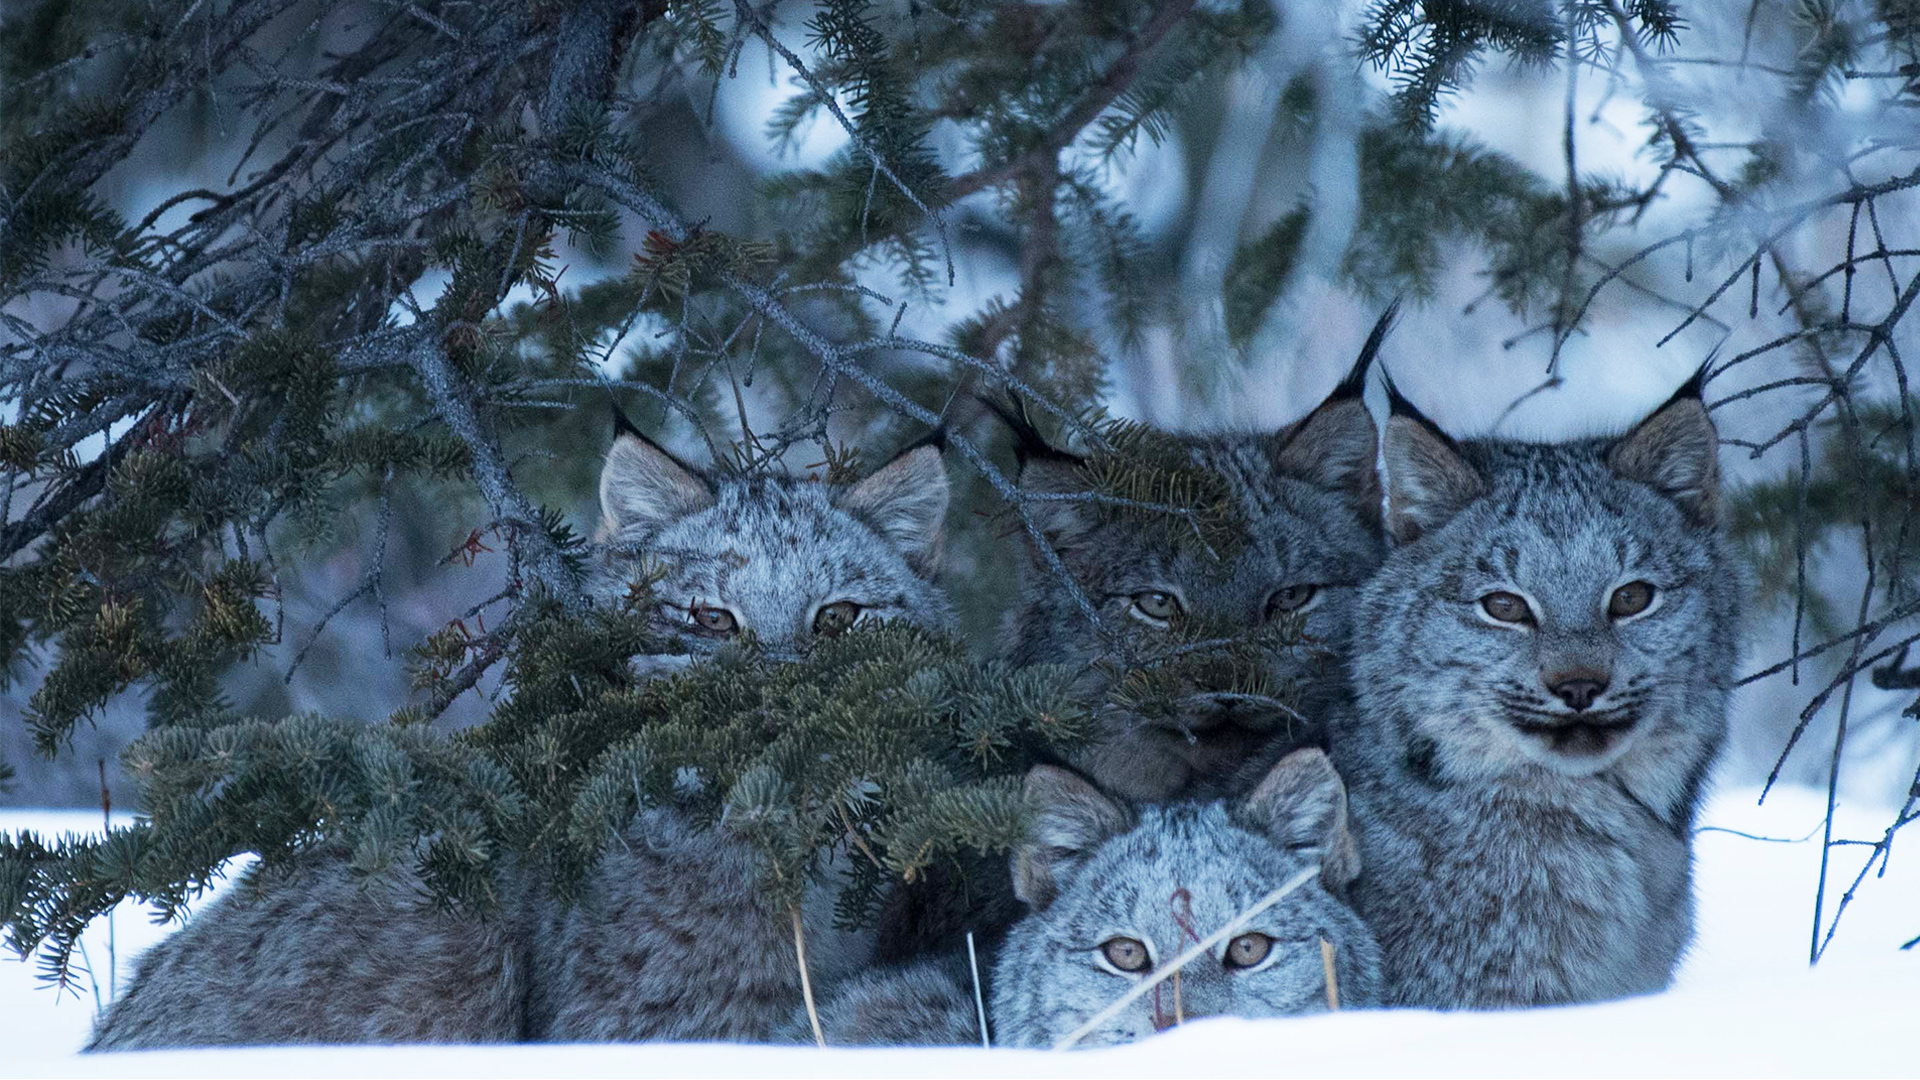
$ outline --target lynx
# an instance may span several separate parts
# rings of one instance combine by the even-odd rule
[[[671,810],[649,810],[605,858],[584,901],[564,909],[512,871],[498,913],[481,922],[438,911],[414,877],[362,881],[351,874],[341,853],[323,848],[304,857],[289,876],[241,886],[141,958],[131,987],[98,1023],[89,1050],[298,1042],[505,1041],[532,1039],[768,1038],[800,996],[791,924],[785,914],[762,910],[754,897],[755,857],[720,829],[695,831]],[[933,582],[948,491],[940,450],[930,445],[911,448],[857,484],[838,489],[797,478],[701,474],[624,426],[606,459],[600,483],[605,554],[591,586],[600,601],[623,600],[643,558],[659,573],[657,618],[702,650],[750,629],[778,656],[877,616],[944,628],[952,616]],[[826,984],[864,960],[865,939],[833,934],[830,908],[809,902],[810,969]],[[705,943],[724,939],[745,963],[716,964]]]
[[[1067,770],[1042,765],[1029,773],[1025,789],[1037,815],[1032,840],[1011,859],[1013,889],[1029,909],[1009,933],[992,970],[989,1018],[997,1046],[1052,1047],[1094,1019],[1139,980],[1146,978],[1306,868],[1319,866],[1319,874],[1180,970],[1178,987],[1169,980],[1085,1034],[1078,1045],[1094,1046],[1132,1041],[1183,1020],[1218,1015],[1269,1017],[1372,1004],[1381,996],[1380,953],[1369,931],[1340,897],[1360,866],[1347,826],[1345,790],[1323,752],[1308,748],[1283,758],[1245,799],[1132,808]],[[924,963],[856,979],[828,998],[819,1015],[829,1043],[978,1043],[980,1032],[970,981],[952,964]],[[1329,987],[1325,949],[1331,949],[1335,977]]]
[[[1393,1003],[1434,1007],[1522,1006],[1612,998],[1663,989],[1691,935],[1690,836],[1704,778],[1722,740],[1733,663],[1740,580],[1716,527],[1717,439],[1696,379],[1621,438],[1554,445],[1452,440],[1395,393],[1383,443],[1391,554],[1360,598],[1354,654],[1355,712],[1334,727],[1333,754],[1351,789],[1356,834],[1367,868],[1355,885],[1355,906],[1380,938]]]
[[[589,586],[599,601],[621,600],[646,566],[665,573],[651,590],[662,626],[680,632],[697,653],[750,630],[773,655],[798,651],[817,636],[834,635],[866,619],[901,619],[931,627],[947,627],[953,619],[947,600],[932,578],[940,558],[949,489],[940,447],[930,442],[911,447],[858,484],[839,488],[801,478],[765,473],[702,472],[679,461],[617,417],[618,432],[600,477],[602,555]]]
[[[1244,698],[1200,686],[1178,716],[1148,716],[1110,707],[1096,742],[1076,764],[1107,789],[1128,798],[1150,800],[1229,791],[1251,757],[1273,761],[1272,744],[1302,719],[1309,727],[1345,693],[1344,656],[1354,598],[1383,555],[1376,460],[1378,431],[1362,400],[1366,373],[1392,325],[1391,308],[1377,322],[1349,376],[1304,419],[1270,434],[1181,436],[1193,463],[1226,479],[1252,534],[1237,560],[1223,566],[1192,545],[1177,545],[1167,532],[1105,517],[1090,503],[1055,500],[1031,503],[1045,537],[1108,627],[1147,637],[1193,619],[1245,634],[1281,617],[1297,619],[1313,647],[1274,657],[1276,677],[1295,689],[1294,712],[1248,704]],[[1036,549],[1021,605],[1012,620],[1008,656],[1018,663],[1064,663],[1086,667],[1089,696],[1104,697],[1112,674],[1092,663],[1106,650],[1064,583]],[[1022,430],[1020,486],[1041,494],[1074,494],[1088,490],[1083,461]],[[1295,727],[1294,738],[1310,742],[1319,734]]]
[[[1080,689],[1103,709],[1094,742],[1071,763],[1116,796],[1145,801],[1243,794],[1288,750],[1325,741],[1321,721],[1346,695],[1345,653],[1353,598],[1383,555],[1377,471],[1378,431],[1362,400],[1367,371],[1391,329],[1396,310],[1390,307],[1375,324],[1350,374],[1306,417],[1273,433],[1174,437],[1194,464],[1225,479],[1250,533],[1237,559],[1224,564],[1166,531],[1106,517],[1090,502],[1049,499],[1029,502],[1036,525],[1110,633],[1128,634],[1148,651],[1197,624],[1224,634],[1251,635],[1278,619],[1295,620],[1307,646],[1271,654],[1269,675],[1292,690],[1290,702],[1261,701],[1222,685],[1194,685],[1176,715],[1136,710],[1107,701],[1116,681],[1109,642],[1096,632],[1043,551],[1033,543],[1021,601],[1009,618],[1003,654],[1017,664],[1061,663],[1082,672]],[[919,888],[898,891],[881,929],[881,957],[896,962],[955,949],[969,929],[990,954],[1020,909],[1001,880],[984,867],[973,875],[935,874]],[[1089,491],[1088,461],[1050,444],[1018,413],[1002,413],[1015,431],[1022,490],[1043,495],[1077,495]]]

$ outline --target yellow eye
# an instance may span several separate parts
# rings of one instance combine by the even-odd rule
[[[1237,937],[1229,944],[1225,957],[1226,966],[1230,968],[1243,969],[1253,967],[1261,963],[1269,954],[1274,940],[1268,936],[1258,932],[1251,932]]]
[[[816,614],[813,625],[814,632],[820,636],[835,637],[854,624],[862,610],[862,606],[851,601],[839,601],[823,606]]]
[[[1163,626],[1182,612],[1178,599],[1168,592],[1147,591],[1132,595],[1132,611],[1152,624]]]
[[[1116,937],[1105,942],[1101,947],[1103,954],[1109,963],[1118,970],[1131,973],[1143,972],[1149,967],[1150,961],[1147,948],[1144,943],[1136,939],[1121,937]]]
[[[729,635],[738,631],[738,623],[734,615],[725,609],[711,606],[693,605],[689,611],[694,625],[704,632],[717,635]]]
[[[1612,593],[1608,608],[1609,616],[1613,618],[1625,618],[1642,613],[1649,607],[1655,595],[1655,587],[1646,581],[1635,581],[1619,587]]]
[[[1267,617],[1271,618],[1277,615],[1297,611],[1303,608],[1313,600],[1318,591],[1318,585],[1302,584],[1284,587],[1274,592],[1269,599],[1267,607]]]
[[[1512,623],[1528,623],[1534,620],[1525,600],[1516,594],[1499,590],[1481,598],[1480,603],[1487,614],[1498,621]]]

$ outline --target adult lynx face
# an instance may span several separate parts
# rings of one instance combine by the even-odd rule
[[[597,538],[609,547],[593,578],[592,591],[600,602],[620,602],[645,570],[665,573],[652,590],[658,601],[653,614],[662,627],[678,632],[699,648],[710,648],[750,630],[772,652],[795,651],[870,619],[898,619],[938,628],[952,621],[947,600],[931,581],[938,559],[949,489],[939,449],[928,444],[909,449],[858,483],[844,487],[785,476],[697,472],[624,425],[609,453],[599,482],[603,519]]]
[[[1249,634],[1279,619],[1297,619],[1305,644],[1271,657],[1273,680],[1291,691],[1295,712],[1267,706],[1226,686],[1196,685],[1177,715],[1140,714],[1112,705],[1103,716],[1099,742],[1077,763],[1108,789],[1129,798],[1154,799],[1218,790],[1239,768],[1306,717],[1310,728],[1292,733],[1306,739],[1327,705],[1344,697],[1346,649],[1354,598],[1383,555],[1379,524],[1380,494],[1375,468],[1378,430],[1362,402],[1366,371],[1392,323],[1391,309],[1377,324],[1353,370],[1336,390],[1305,418],[1274,433],[1176,437],[1195,465],[1226,480],[1248,528],[1238,559],[1225,563],[1161,530],[1103,517],[1093,504],[1054,499],[1029,504],[1049,543],[1097,610],[1106,629],[1136,637],[1143,651],[1190,625],[1208,628],[1205,636]],[[1010,655],[1017,663],[1063,663],[1086,667],[1089,695],[1104,696],[1113,675],[1094,664],[1109,652],[1054,571],[1036,555],[1012,629]],[[1089,489],[1086,461],[1041,442],[1030,430],[1024,433],[1020,482],[1025,490],[1050,494],[1081,494]]]
[[[1355,675],[1363,714],[1399,717],[1401,748],[1418,768],[1451,779],[1498,777],[1540,768],[1571,777],[1598,773],[1629,757],[1646,760],[1648,775],[1672,772],[1659,787],[1697,783],[1703,748],[1718,742],[1727,672],[1734,658],[1732,606],[1738,593],[1714,531],[1718,437],[1692,385],[1623,437],[1558,445],[1453,441],[1397,396],[1385,439],[1388,530],[1396,548],[1366,597],[1361,618],[1368,643]],[[1654,757],[1675,764],[1670,770],[1654,769]]]
[[[1216,1015],[1259,1017],[1323,1011],[1330,1005],[1322,941],[1332,947],[1341,1005],[1368,1005],[1379,994],[1379,952],[1371,934],[1338,896],[1360,868],[1348,831],[1344,785],[1322,752],[1304,749],[1281,760],[1247,798],[1232,805],[1185,803],[1131,809],[1070,772],[1043,766],[1030,772],[1025,788],[1037,814],[1033,841],[1011,858],[1015,891],[1031,910],[1010,932],[993,974],[992,1020],[999,1045],[1049,1047],[1081,1027],[1136,985],[1306,868],[1318,865],[1321,873],[1180,970],[1177,1006],[1173,981],[1166,981],[1082,1038],[1086,1046],[1129,1042],[1184,1020]]]

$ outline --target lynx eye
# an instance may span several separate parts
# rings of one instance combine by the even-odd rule
[[[1237,937],[1230,942],[1225,955],[1225,963],[1229,968],[1240,969],[1250,968],[1256,966],[1266,959],[1270,952],[1273,944],[1273,939],[1264,933],[1251,932]]]
[[[1172,593],[1157,591],[1145,591],[1132,595],[1131,613],[1152,625],[1163,627],[1183,611],[1179,601]]]
[[[1480,603],[1483,610],[1492,618],[1501,622],[1521,624],[1533,622],[1533,618],[1525,599],[1511,592],[1497,591],[1481,597]]]
[[[1299,611],[1306,607],[1317,597],[1319,586],[1311,584],[1290,585],[1275,591],[1268,599],[1267,616],[1270,619],[1277,615]]]
[[[1133,973],[1143,972],[1149,967],[1150,961],[1146,945],[1137,939],[1117,937],[1102,943],[1101,950],[1106,960],[1114,967],[1122,972]]]
[[[816,634],[826,637],[836,637],[855,623],[863,609],[858,603],[843,600],[826,605],[819,609],[814,619],[813,629]]]
[[[704,632],[717,635],[730,635],[738,631],[738,621],[732,613],[722,608],[702,605],[692,605],[687,611],[694,625]]]
[[[1653,601],[1656,591],[1653,585],[1644,581],[1635,581],[1618,587],[1611,595],[1608,607],[1609,616],[1616,619],[1630,617],[1646,611]]]

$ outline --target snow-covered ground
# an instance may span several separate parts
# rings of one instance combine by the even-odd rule
[[[573,1075],[728,1076],[1205,1075],[1900,1075],[1920,1075],[1920,951],[1898,948],[1920,932],[1920,865],[1898,844],[1889,870],[1864,884],[1818,970],[1805,967],[1819,842],[1772,843],[1707,831],[1698,837],[1699,937],[1674,991],[1657,997],[1597,1006],[1502,1014],[1355,1013],[1287,1021],[1207,1021],[1123,1049],[1048,1055],[962,1050],[863,1051],[719,1046],[283,1049],[75,1058],[66,1055],[84,1039],[95,1006],[91,992],[62,996],[39,986],[31,963],[0,961],[0,1042],[16,1048],[0,1074],[11,1076],[391,1075],[430,1076]],[[1820,822],[1825,795],[1804,789],[1781,789],[1758,807],[1754,790],[1724,790],[1711,802],[1703,824],[1798,841]],[[165,934],[135,909],[122,909],[111,927],[123,984],[133,956]],[[0,811],[0,829],[86,830],[100,819],[83,812]],[[1887,807],[1841,806],[1838,836],[1873,839],[1889,818]],[[1828,905],[1852,882],[1866,848],[1836,848]],[[109,928],[101,924],[87,943],[88,956],[105,972]]]

